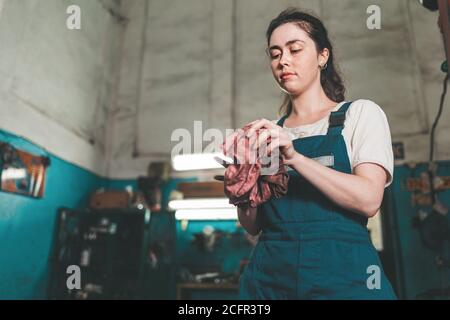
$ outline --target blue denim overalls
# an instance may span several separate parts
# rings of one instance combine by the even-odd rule
[[[367,228],[367,218],[338,206],[294,170],[289,170],[288,194],[278,199],[272,199],[258,207],[258,221],[263,229],[258,242],[252,253],[251,258],[240,279],[240,295],[242,299],[396,299],[394,292],[384,273],[377,253],[371,242]],[[296,151],[310,158],[315,158],[323,164],[341,172],[352,173],[344,139],[341,133],[344,125],[346,112],[352,102],[347,102],[337,111],[331,113],[327,135],[312,136],[293,140],[293,144]],[[283,116],[277,124],[282,126],[287,116]]]

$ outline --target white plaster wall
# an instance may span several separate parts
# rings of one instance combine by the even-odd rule
[[[121,28],[118,22],[108,13],[109,9],[118,10],[118,3],[114,0],[3,0],[0,21],[0,128],[4,129],[26,138],[68,161],[100,174],[106,174],[104,163],[106,122],[108,111],[112,103],[115,74],[115,60],[117,60],[119,35]],[[73,4],[81,7],[81,30],[70,30],[66,28],[67,7]]]

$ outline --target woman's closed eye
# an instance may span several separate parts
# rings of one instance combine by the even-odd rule
[[[272,60],[279,59],[281,57],[281,53],[279,52],[272,52],[274,53],[270,53],[270,57]]]
[[[274,60],[280,59],[282,54],[279,52],[272,52],[274,53],[270,53],[270,57],[273,61]],[[289,50],[291,54],[291,55],[300,53],[302,50],[302,48],[291,48]]]
[[[292,54],[298,53],[303,50],[302,49],[302,48],[291,48],[290,51]]]

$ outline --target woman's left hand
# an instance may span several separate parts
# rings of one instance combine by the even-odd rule
[[[294,148],[291,138],[285,130],[276,124],[266,119],[262,119],[260,120],[255,120],[247,125],[251,125],[247,133],[247,137],[251,137],[255,134],[256,130],[259,130],[258,147],[266,143],[267,138],[271,137],[271,141],[268,147],[269,155],[278,147],[286,165],[289,165],[297,153]]]

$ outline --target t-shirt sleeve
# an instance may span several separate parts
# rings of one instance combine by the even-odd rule
[[[388,175],[385,186],[388,187],[392,182],[393,178],[394,164],[391,134],[387,118],[383,110],[375,103],[369,100],[363,100],[356,118],[355,127],[351,142],[352,144],[352,170],[359,164],[368,162],[377,164],[381,166],[387,171]]]

